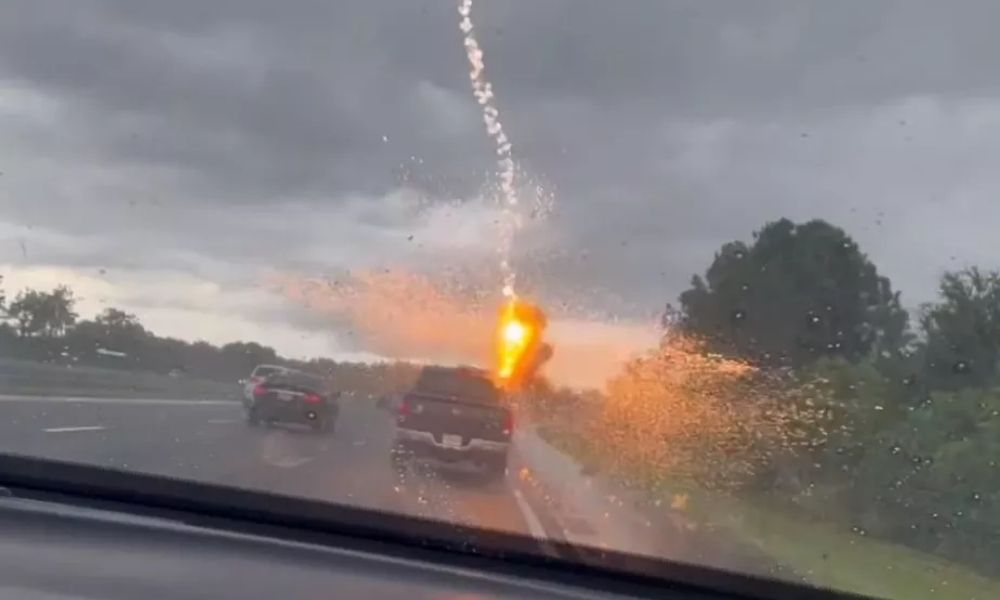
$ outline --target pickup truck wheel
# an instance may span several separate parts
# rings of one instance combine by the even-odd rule
[[[502,482],[506,476],[507,468],[507,464],[506,459],[499,461],[493,461],[486,463],[484,471],[487,480],[492,483]]]

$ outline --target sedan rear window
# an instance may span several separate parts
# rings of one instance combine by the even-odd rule
[[[272,366],[259,366],[254,369],[251,377],[266,378],[270,377],[273,375],[285,372],[285,370],[280,367]]]

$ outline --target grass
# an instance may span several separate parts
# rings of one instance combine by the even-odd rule
[[[776,508],[765,500],[722,496],[684,486],[676,488],[665,494],[665,503],[669,506],[677,493],[686,495],[684,512],[698,525],[723,531],[740,543],[755,547],[776,562],[788,568],[814,585],[876,597],[904,600],[991,600],[1000,597],[1000,579],[990,579],[969,568],[900,545],[871,538],[846,530],[832,522],[819,521]],[[578,458],[583,465],[597,464],[596,449],[578,436],[552,428],[539,429],[540,435],[558,448]]]
[[[990,579],[966,567],[899,545],[870,538],[842,529],[831,523],[819,522],[764,506],[759,502],[694,494],[688,504],[688,511],[697,522],[713,524],[754,545],[776,561],[790,568],[815,585],[884,598],[915,600],[947,599],[982,600],[1000,598],[1000,580]]]

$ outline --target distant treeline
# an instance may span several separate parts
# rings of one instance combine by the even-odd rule
[[[108,308],[92,319],[80,319],[76,311],[76,299],[72,290],[64,285],[49,291],[28,289],[7,298],[0,288],[0,313],[6,318],[0,325],[0,357],[30,360],[53,364],[91,366],[156,373],[233,383],[248,376],[257,364],[281,364],[332,378],[338,387],[369,393],[380,394],[398,391],[412,381],[418,368],[406,363],[367,364],[340,362],[325,358],[302,361],[281,357],[274,349],[255,342],[233,342],[220,347],[203,341],[193,342],[159,336],[145,328],[135,315],[116,308]]]

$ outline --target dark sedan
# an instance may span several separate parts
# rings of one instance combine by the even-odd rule
[[[245,404],[247,420],[251,426],[278,422],[308,425],[317,432],[332,432],[336,422],[339,406],[339,392],[333,391],[323,379],[305,373],[290,372],[273,375],[256,384]]]

